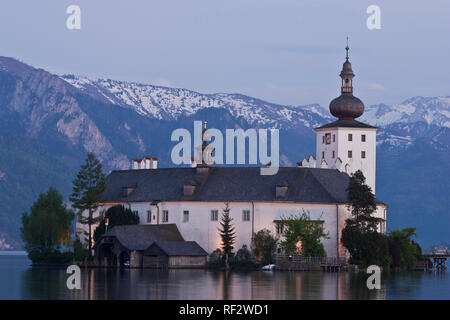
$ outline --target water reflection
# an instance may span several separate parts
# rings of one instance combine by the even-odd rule
[[[81,290],[68,290],[66,284],[67,276],[65,268],[31,267],[26,259],[0,257],[0,299],[146,299],[150,300],[167,299],[189,300],[194,299],[219,299],[230,300],[259,299],[265,300],[278,299],[295,299],[299,300],[316,299],[450,299],[450,281],[448,274],[416,273],[385,275],[382,278],[381,290],[368,290],[366,286],[367,275],[362,273],[286,272],[219,272],[203,270],[158,270],[124,269],[120,270],[110,269],[82,269]]]
[[[386,299],[386,281],[382,281],[382,290],[368,290],[365,283],[367,277],[363,274],[340,273],[304,272],[217,272],[202,270],[146,270],[82,269],[81,290],[68,290],[66,286],[67,276],[64,269],[32,267],[22,272],[22,299],[147,299],[151,300],[164,299],[219,299],[228,300],[261,299],[265,300],[278,299]],[[406,288],[399,293],[403,296],[414,295],[416,277],[409,277]],[[399,290],[406,287],[399,281],[398,286],[393,286],[392,290]]]

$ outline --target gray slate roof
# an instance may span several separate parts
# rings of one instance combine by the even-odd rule
[[[166,255],[171,256],[207,256],[208,254],[203,248],[194,241],[184,241],[182,242],[156,242],[151,245],[147,252],[151,252],[153,246],[158,246]]]
[[[358,121],[356,120],[346,120],[342,119],[344,120],[338,120],[327,124],[317,128],[314,129],[318,129],[329,128],[338,127],[359,128],[361,128],[377,129],[378,128]]]
[[[169,242],[171,241],[180,242],[184,240],[175,224],[164,224],[160,225],[128,225],[116,226],[109,230],[101,237],[114,237],[125,247],[130,250],[144,250],[146,249],[155,242]]]
[[[107,187],[102,196],[102,202],[140,202],[163,201],[241,201],[278,201],[324,203],[347,203],[347,194],[346,189],[349,182],[349,176],[345,173],[332,169],[293,167],[280,167],[277,175],[260,175],[260,167],[216,167],[209,167],[209,173],[203,178],[196,174],[196,168],[168,168],[112,171],[107,178]],[[183,185],[193,180],[198,181],[194,194],[190,196],[183,196]],[[276,198],[275,187],[282,183],[288,183],[288,191],[285,198]],[[136,184],[136,189],[125,198],[122,187],[131,184]]]

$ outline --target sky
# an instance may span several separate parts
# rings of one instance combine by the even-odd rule
[[[30,65],[59,74],[74,74],[96,78],[106,78],[190,89],[204,93],[241,93],[279,104],[302,105],[318,103],[326,107],[332,99],[339,95],[340,81],[338,76],[345,58],[346,37],[349,36],[350,58],[356,76],[354,80],[354,93],[367,105],[382,103],[395,104],[414,96],[450,96],[450,0],[423,1],[387,0],[342,0],[178,0],[0,0],[0,55],[16,58]],[[68,30],[66,8],[71,5],[78,5],[81,10],[81,30]],[[368,30],[366,22],[370,15],[366,11],[369,5],[376,5],[380,7],[381,29]]]

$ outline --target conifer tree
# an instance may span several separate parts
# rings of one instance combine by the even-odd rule
[[[102,170],[102,165],[93,152],[89,152],[85,161],[73,182],[73,192],[70,199],[74,208],[78,209],[78,221],[82,224],[88,225],[88,232],[84,232],[88,242],[89,253],[90,257],[92,253],[92,225],[99,223],[102,218],[101,214],[100,216],[95,218],[93,216],[94,211],[98,208],[100,197],[106,187],[105,176]],[[87,210],[87,216],[83,214]]]
[[[229,203],[225,203],[225,207],[223,210],[220,223],[221,227],[219,230],[222,241],[222,251],[224,255],[225,259],[226,269],[229,269],[229,256],[233,250],[233,245],[235,241],[235,229],[232,223],[232,219],[230,216],[230,212]]]
[[[370,187],[365,184],[365,178],[363,174],[360,170],[357,170],[350,178],[349,184],[347,189],[348,195],[348,200],[351,206],[351,212],[353,216],[353,220],[348,222],[356,224],[354,225],[363,232],[376,232],[379,219],[372,216],[373,213],[376,209],[375,197]]]

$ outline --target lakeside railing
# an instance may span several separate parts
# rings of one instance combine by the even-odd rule
[[[338,271],[348,267],[347,259],[343,258],[329,257],[305,257],[297,255],[276,255],[275,260],[276,268],[280,270],[285,270],[308,271],[313,270],[334,271]]]
[[[450,249],[434,249],[432,250],[423,250],[423,255],[426,256],[445,256],[450,257]]]

